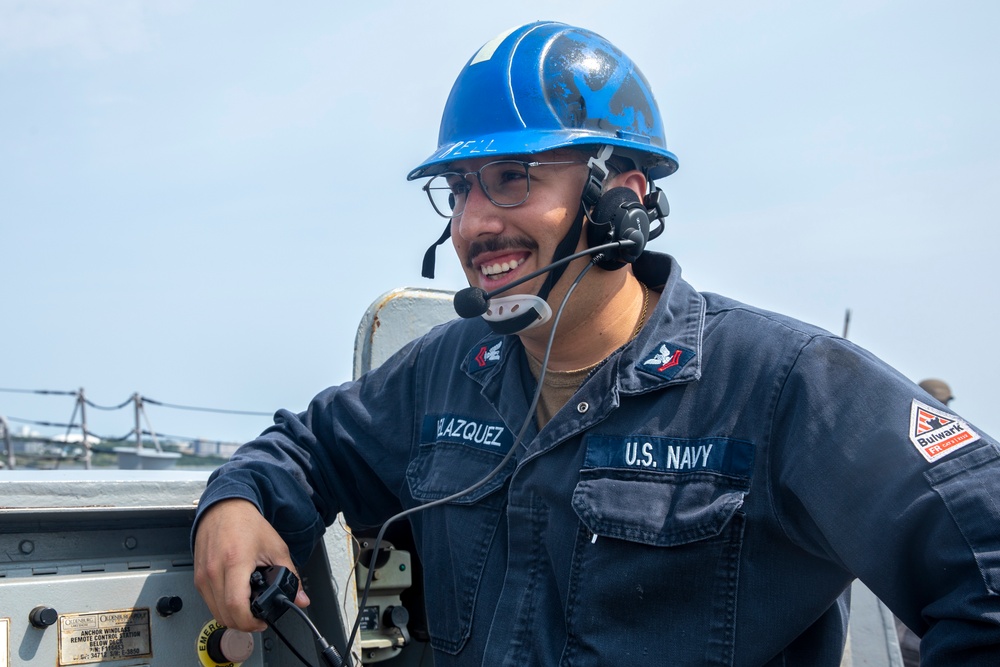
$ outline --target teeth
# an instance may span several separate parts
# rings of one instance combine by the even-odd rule
[[[507,272],[521,265],[525,261],[523,258],[518,260],[500,263],[495,263],[491,265],[481,265],[481,272],[486,276],[496,275]]]

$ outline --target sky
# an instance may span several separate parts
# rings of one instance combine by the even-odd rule
[[[997,68],[1000,3],[856,0],[809,3],[791,0],[644,3],[630,10],[603,1],[458,3],[219,0],[0,0],[0,385],[2,389],[84,391],[97,405],[116,406],[136,392],[164,403],[270,414],[279,407],[301,410],[319,389],[351,379],[356,329],[368,305],[398,286],[459,290],[465,279],[447,245],[439,253],[437,280],[420,278],[421,256],[443,224],[406,173],[434,151],[443,103],[459,70],[481,45],[512,26],[544,18],[593,29],[624,50],[642,69],[656,96],[680,171],[659,183],[672,204],[665,233],[649,247],[675,255],[693,286],[781,312],[841,334],[850,309],[849,337],[913,379],[943,378],[956,396],[950,407],[983,431],[1000,436],[1000,356],[994,352],[1000,316],[996,183],[1000,180]],[[270,423],[269,417],[147,407],[150,423],[158,433],[231,441],[248,440]],[[27,421],[67,422],[73,411],[73,397],[0,391],[0,415]],[[89,410],[88,427],[101,435],[125,434],[133,425],[133,412]],[[45,435],[66,429],[33,426]]]

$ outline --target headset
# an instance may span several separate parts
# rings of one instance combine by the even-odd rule
[[[632,189],[620,186],[605,191],[604,186],[611,170],[606,161],[613,155],[614,147],[609,144],[601,147],[597,155],[589,160],[590,172],[581,199],[588,222],[586,233],[588,248],[593,249],[604,244],[631,241],[631,245],[623,242],[614,252],[603,251],[594,261],[597,266],[605,270],[617,270],[630,263],[634,263],[644,250],[646,243],[660,235],[664,228],[663,219],[670,213],[665,193],[650,182],[650,191],[641,201]],[[660,224],[651,233],[650,226],[651,218]]]

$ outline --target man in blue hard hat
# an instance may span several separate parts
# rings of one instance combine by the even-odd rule
[[[1000,647],[1000,446],[866,351],[823,330],[713,294],[700,294],[682,279],[676,260],[644,247],[662,231],[667,202],[654,182],[677,169],[677,159],[666,147],[659,109],[641,72],[621,51],[591,31],[543,21],[510,30],[484,45],[462,69],[444,109],[437,150],[408,175],[419,180],[446,227],[438,243],[451,239],[471,285],[455,298],[461,318],[433,330],[357,381],[322,391],[301,414],[279,410],[275,424],[213,474],[199,507],[194,538],[196,582],[211,611],[230,628],[263,629],[246,606],[249,574],[260,564],[302,565],[324,529],[342,510],[352,525],[374,526],[400,514],[409,520],[424,571],[428,628],[436,665],[841,665],[852,580],[859,577],[919,635],[924,665],[996,665]],[[434,245],[424,259],[424,275],[433,275]]]

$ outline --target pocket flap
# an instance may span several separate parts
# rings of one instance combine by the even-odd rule
[[[717,536],[743,503],[744,496],[748,492],[754,445],[746,442],[721,438],[686,440],[641,436],[619,437],[593,436],[588,438],[585,465],[573,494],[572,505],[581,520],[594,534],[657,546],[674,546]]]
[[[411,495],[416,499],[423,502],[441,499],[469,488],[489,475],[502,460],[501,455],[451,443],[435,443],[421,446],[419,453],[409,464],[406,475]],[[503,470],[481,487],[451,502],[466,505],[475,503],[501,488],[512,473],[515,463],[512,459]]]

